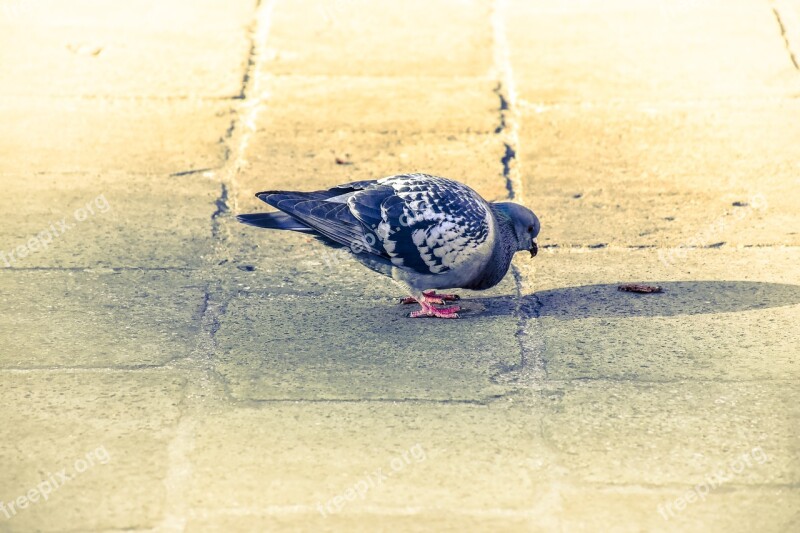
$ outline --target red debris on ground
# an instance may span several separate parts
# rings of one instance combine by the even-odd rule
[[[619,291],[639,293],[660,293],[664,292],[662,287],[658,286],[639,284],[623,284],[618,286]]]

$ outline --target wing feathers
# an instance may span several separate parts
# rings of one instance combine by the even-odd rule
[[[489,205],[473,190],[457,182],[427,175],[412,174],[394,176],[378,180],[359,181],[337,186],[327,190],[310,192],[268,191],[256,194],[260,199],[284,212],[300,226],[305,226],[325,237],[358,252],[363,251],[388,259],[396,266],[415,271],[421,274],[440,274],[472,261],[488,257],[494,244]]]

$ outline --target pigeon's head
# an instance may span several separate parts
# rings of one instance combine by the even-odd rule
[[[495,204],[499,211],[507,217],[509,223],[511,224],[518,243],[517,251],[530,251],[532,257],[538,253],[537,237],[540,231],[540,223],[538,218],[531,210],[524,206],[519,204],[508,202],[501,202]]]

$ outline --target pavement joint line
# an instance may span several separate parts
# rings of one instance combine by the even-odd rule
[[[789,249],[800,248],[800,245],[796,245],[792,244],[791,245],[781,244],[746,244],[741,247],[746,248],[750,248],[783,249]],[[735,249],[732,246],[727,249]]]
[[[372,506],[360,506],[357,511],[345,512],[340,513],[340,516],[376,515],[403,516],[412,516],[428,514],[439,514],[444,513],[453,515],[494,518],[506,517],[515,518],[536,518],[539,512],[535,509],[491,508],[478,508],[474,509],[437,506]],[[294,505],[273,505],[262,507],[250,507],[216,508],[212,511],[207,508],[190,510],[190,517],[196,519],[207,519],[222,516],[278,516],[310,514],[318,516],[319,512],[317,505],[301,504]]]
[[[247,164],[246,155],[251,136],[257,129],[256,123],[262,107],[261,103],[268,94],[264,84],[269,74],[265,67],[267,55],[267,41],[271,26],[271,17],[276,0],[258,1],[254,28],[252,32],[252,44],[248,61],[248,67],[243,78],[241,94],[243,103],[237,115],[231,126],[230,135],[238,134],[236,141],[236,150],[225,174],[232,193],[232,207],[235,211],[237,207],[237,186],[236,177]]]
[[[108,267],[96,266],[64,267],[49,267],[45,266],[33,267],[6,267],[0,268],[0,272],[8,272],[17,271],[21,272],[32,271],[47,271],[80,272],[101,274],[105,273],[138,271],[147,272],[155,272],[159,271],[168,272],[172,271],[181,272],[206,272],[208,269],[201,267],[189,267],[177,266],[155,267],[120,266]]]
[[[454,75],[446,75],[424,74],[418,76],[411,74],[307,74],[278,73],[271,73],[270,77],[276,80],[310,81],[313,82],[337,80],[354,80],[367,81],[372,80],[379,81],[412,81],[416,83],[427,80],[431,80],[461,82],[474,82],[478,81],[489,82],[496,82],[497,78],[494,73],[480,74]]]
[[[219,173],[220,195],[215,201],[215,211],[211,218],[212,234],[219,243],[214,252],[218,259],[231,259],[230,252],[225,245],[232,237],[230,227],[220,222],[237,210],[237,176],[247,164],[245,157],[251,136],[255,132],[261,101],[266,95],[262,85],[266,76],[264,68],[267,44],[275,0],[257,2],[250,32],[251,45],[249,49],[247,66],[243,75],[238,108],[222,138],[226,150],[224,166]],[[166,491],[166,500],[163,518],[157,529],[164,531],[181,531],[185,530],[190,505],[185,495],[192,484],[192,465],[190,456],[195,440],[195,421],[186,414],[202,408],[195,400],[190,402],[190,389],[199,391],[198,396],[202,396],[206,388],[221,388],[224,399],[228,402],[232,399],[227,383],[214,367],[212,359],[216,349],[215,335],[220,325],[219,319],[226,311],[227,301],[212,304],[212,287],[209,283],[205,289],[197,343],[190,358],[197,361],[203,372],[204,380],[188,382],[182,393],[182,406],[174,434],[168,445],[169,467],[164,480]]]
[[[531,295],[534,301],[533,307],[529,312],[524,309],[523,293],[522,289],[523,283],[522,275],[518,268],[512,264],[511,269],[515,284],[515,299],[513,315],[517,320],[517,326],[514,335],[520,350],[520,358],[518,363],[503,368],[490,378],[493,383],[521,387],[528,390],[536,384],[547,380],[547,373],[543,355],[545,351],[544,338],[539,320],[539,309],[543,306],[535,293]],[[513,390],[501,396],[506,397],[513,397],[516,391]]]
[[[219,218],[228,214],[230,210],[228,204],[229,195],[228,194],[228,185],[223,181],[220,185],[220,196],[214,201],[215,210],[211,215],[212,224],[211,229],[212,238],[216,241],[220,238],[221,227]]]
[[[524,111],[542,113],[554,110],[560,110],[580,108],[587,109],[595,108],[604,109],[629,106],[640,106],[644,108],[675,107],[699,106],[706,107],[710,105],[728,105],[736,107],[742,107],[747,104],[773,105],[799,99],[795,94],[788,93],[779,95],[751,95],[736,97],[707,97],[676,99],[670,98],[652,100],[635,98],[629,99],[623,99],[619,98],[607,100],[545,100],[533,101],[526,99],[519,99],[517,106]]]
[[[112,533],[116,532],[123,533],[153,533],[152,527],[134,525],[130,527],[120,528],[109,528],[95,529],[91,528],[71,529],[60,529],[58,533]]]
[[[224,399],[228,406],[240,409],[259,409],[266,408],[271,405],[292,404],[401,404],[428,405],[456,405],[480,407],[489,407],[497,401],[504,399],[509,395],[500,395],[488,396],[483,400],[469,399],[402,398],[285,398],[263,399],[241,399],[234,397]],[[146,372],[173,373],[187,379],[185,389],[190,389],[192,384],[185,372],[189,371],[206,372],[201,368],[192,368],[182,369],[169,365],[151,368],[83,367],[47,367],[22,369],[18,368],[0,368],[0,374],[15,375],[26,375],[40,373],[57,372],[61,374],[112,374]],[[186,405],[186,412],[191,411],[191,406]]]
[[[791,8],[784,6],[782,0],[771,0],[772,10],[780,31],[780,35],[784,43],[784,46],[795,69],[796,70],[800,71],[800,64],[793,48],[793,44],[788,35],[786,23],[784,20],[788,15],[781,16],[781,12],[787,14],[792,12]]]
[[[160,531],[185,531],[188,513],[190,505],[185,495],[192,483],[193,467],[191,460],[191,453],[194,449],[197,423],[194,418],[190,418],[186,415],[188,398],[187,391],[189,384],[187,379],[178,409],[179,415],[176,423],[174,436],[170,441],[167,447],[167,452],[169,459],[169,467],[163,482],[166,493],[163,517],[156,529]]]
[[[523,202],[522,184],[517,156],[519,149],[519,122],[516,107],[517,98],[512,67],[510,59],[510,52],[504,18],[506,7],[505,0],[493,0],[491,7],[490,21],[493,43],[493,58],[492,73],[498,80],[494,91],[499,100],[498,114],[499,122],[494,132],[503,140],[504,150],[500,162],[507,192],[508,199]],[[516,268],[512,265],[511,271],[514,278],[515,298],[513,314],[517,322],[514,334],[519,346],[519,359],[516,364],[504,369],[489,379],[498,384],[506,379],[514,381],[518,374],[523,371],[526,365],[526,352],[521,339],[525,332],[526,320],[522,313],[522,281]]]
[[[165,95],[153,94],[115,94],[43,93],[35,94],[19,92],[2,92],[3,98],[70,100],[98,100],[121,101],[162,102],[184,101],[209,102],[230,102],[234,104],[248,98],[241,87],[240,92],[236,94],[214,96],[190,93]],[[418,82],[422,80],[437,80],[459,82],[496,81],[496,77],[488,75],[466,75],[456,76],[427,74],[422,76],[404,75],[368,75],[350,74],[340,75],[271,73],[269,77],[279,80],[305,80],[309,81],[342,80],[375,80],[396,81],[411,80]],[[243,76],[243,81],[250,82],[250,75]]]
[[[181,101],[220,102],[230,102],[239,99],[237,94],[217,96],[204,95],[188,93],[184,94],[158,95],[159,94],[99,94],[41,93],[37,94],[25,93],[3,92],[2,95],[5,98],[16,98],[41,100],[45,99],[64,100],[74,99],[75,100],[95,100],[128,101],[168,102]]]
[[[421,134],[438,133],[444,137],[447,135],[456,137],[461,136],[467,137],[472,136],[479,137],[484,136],[488,136],[496,131],[496,127],[492,128],[480,129],[476,128],[472,129],[450,128],[445,127],[434,130],[423,127],[415,128],[397,129],[389,128],[377,130],[366,127],[361,128],[356,125],[346,127],[348,128],[334,126],[328,127],[321,125],[320,127],[300,126],[296,127],[291,131],[306,133],[338,133],[345,132],[349,134],[364,134],[378,136],[413,136]]]
[[[520,317],[522,329],[519,341],[524,357],[524,366],[527,366],[534,382],[548,381],[549,377],[545,355],[547,351],[544,330],[540,318],[543,304],[534,291],[531,295],[534,303],[529,312],[524,312],[521,308]],[[515,275],[520,275],[519,283],[522,284],[521,275],[515,272]]]
[[[645,483],[629,483],[623,482],[619,483],[611,482],[585,481],[579,481],[578,484],[591,487],[603,488],[607,488],[624,491],[635,492],[641,491],[656,492],[683,490],[696,486],[697,484],[669,482],[661,484]],[[788,483],[760,482],[751,484],[743,483],[725,482],[724,486],[730,489],[745,490],[749,489],[753,490],[766,489],[793,489],[800,488],[800,483]]]
[[[165,508],[162,519],[156,528],[160,531],[185,531],[188,513],[191,506],[185,495],[192,483],[193,469],[191,453],[195,446],[197,419],[196,415],[202,408],[195,398],[203,396],[209,388],[214,396],[213,386],[221,388],[224,402],[228,404],[233,403],[226,382],[213,365],[212,357],[216,350],[216,342],[215,335],[220,326],[219,317],[226,312],[227,299],[217,305],[212,298],[214,286],[212,282],[208,282],[204,288],[203,302],[196,318],[201,324],[194,349],[187,356],[172,362],[170,370],[178,372],[185,378],[178,407],[179,414],[175,426],[174,434],[168,445],[169,465],[163,483],[166,489]],[[193,373],[195,377],[199,371],[199,379],[190,379]]]
[[[248,50],[248,56],[247,65],[243,74],[239,94],[232,98],[236,100],[245,100],[247,97],[247,89],[251,82],[250,82],[252,73],[256,66],[255,59],[255,55],[257,51],[256,37],[258,29],[257,22],[256,20],[256,29],[251,31],[252,36],[250,46]],[[259,5],[261,0],[258,0]],[[258,9],[258,5],[257,5],[256,9]]]
[[[515,333],[515,338],[519,346],[520,356],[519,362],[515,365],[507,369],[498,376],[493,377],[493,381],[497,381],[497,378],[504,374],[514,374],[521,371],[526,367],[527,361],[527,356],[525,352],[525,348],[522,341],[522,337],[525,333],[525,319],[522,313],[522,283],[519,270],[512,264],[511,267],[511,273],[514,278],[515,294],[514,311],[513,313],[517,320],[517,325]]]
[[[687,98],[679,98],[669,97],[653,99],[633,98],[615,98],[607,100],[540,100],[534,101],[518,98],[517,107],[524,109],[534,109],[540,106],[547,108],[590,106],[646,105],[651,106],[665,105],[670,106],[721,104],[739,105],[743,103],[757,103],[766,104],[780,102],[794,97],[788,93],[783,95],[761,95],[755,94],[736,96],[702,96]],[[153,101],[168,101],[183,100],[203,102],[234,102],[245,99],[239,94],[228,96],[207,96],[190,94],[182,95],[116,95],[50,94],[32,95],[28,93],[2,93],[5,98],[38,99],[114,100]],[[270,72],[269,77],[275,80],[315,81],[338,80],[373,80],[396,81],[411,80],[417,81],[426,79],[471,82],[483,81],[488,82],[497,82],[498,78],[494,73],[489,75],[449,76],[363,75],[283,74]],[[772,10],[787,47],[792,45],[787,34],[786,15],[781,16],[777,8]],[[790,55],[797,59],[797,54],[789,49]]]
[[[366,404],[370,403],[381,404],[397,404],[406,403],[415,404],[454,405],[470,405],[478,407],[488,407],[494,402],[505,398],[506,394],[485,396],[484,399],[424,398],[284,398],[262,399],[239,399],[234,397],[233,401],[238,407],[258,409],[273,404],[289,404],[293,403],[314,404]]]
[[[362,403],[402,403],[471,405],[486,407],[502,400],[520,398],[524,392],[546,392],[554,386],[572,385],[582,383],[626,383],[637,386],[675,385],[688,383],[695,384],[796,384],[798,380],[791,378],[768,378],[731,380],[727,379],[701,379],[695,380],[685,379],[656,381],[627,378],[601,377],[597,378],[578,377],[569,379],[549,379],[544,383],[538,383],[535,388],[527,387],[512,390],[502,394],[487,396],[482,400],[470,399],[400,398],[285,398],[263,399],[242,399],[234,397],[227,401],[239,408],[256,408],[271,404],[304,403],[312,404],[325,403],[355,404]],[[19,375],[54,372],[66,374],[164,373],[174,373],[183,376],[185,372],[196,371],[201,373],[205,370],[194,367],[184,368],[174,364],[148,366],[144,365],[128,367],[69,367],[65,366],[45,367],[0,368],[0,374]],[[187,356],[175,360],[175,363],[198,362]]]
[[[149,178],[157,179],[162,178],[177,177],[204,172],[216,172],[221,170],[224,166],[217,166],[200,169],[190,169],[168,173],[167,172],[125,171],[124,174],[126,177]],[[99,177],[113,175],[107,172],[102,171],[96,170],[51,170],[37,171],[30,173],[25,173],[26,175],[45,176],[84,176]],[[4,171],[0,173],[0,177],[18,177],[23,173]]]
[[[661,250],[671,250],[677,247],[660,247],[647,245],[635,246],[625,246],[611,245],[600,248],[589,245],[572,245],[560,247],[544,247],[543,252],[547,254],[568,254],[591,253],[616,252],[651,252]],[[746,244],[742,245],[710,246],[680,247],[682,250],[697,251],[719,251],[724,252],[739,251],[747,249],[757,249],[792,250],[800,248],[800,245],[770,244]]]
[[[174,364],[188,358],[188,355],[174,358],[162,364],[148,364],[109,366],[44,366],[38,367],[34,366],[30,367],[0,367],[0,373],[13,373],[26,374],[41,372],[88,373],[98,373],[132,372],[170,371],[177,370]]]
[[[265,68],[267,42],[271,25],[271,16],[276,0],[257,2],[254,21],[250,26],[250,36],[251,44],[249,48],[247,66],[243,75],[240,92],[236,99],[240,102],[230,123],[220,139],[225,148],[224,163],[212,176],[223,185],[220,195],[215,201],[216,210],[212,218],[212,233],[216,241],[222,244],[216,248],[216,255],[231,261],[230,252],[224,244],[231,239],[231,228],[220,221],[238,210],[238,189],[237,176],[248,163],[245,156],[253,133],[257,130],[257,120],[262,108],[262,102],[268,96],[263,84],[268,75]]]
[[[630,377],[632,378],[612,377],[608,376],[606,377],[579,377],[568,379],[549,379],[545,385],[565,385],[585,382],[590,383],[628,383],[632,385],[668,385],[689,383],[696,384],[729,384],[770,383],[797,383],[797,379],[791,378],[767,378],[745,379],[699,379],[695,380],[682,378],[673,380],[642,380],[638,378]]]
[[[105,374],[136,372],[144,370],[149,372],[156,371],[163,371],[174,370],[165,366],[160,366],[145,369],[141,368],[113,367],[74,367],[52,366],[46,367],[0,367],[0,374],[30,374],[35,373],[58,372],[68,374],[78,374],[82,373],[91,374]]]
[[[524,196],[519,162],[516,156],[519,152],[520,145],[519,130],[519,119],[517,105],[517,94],[506,29],[503,17],[506,10],[506,0],[495,0],[492,5],[491,20],[493,39],[493,73],[498,79],[498,84],[494,91],[500,100],[499,107],[499,126],[494,130],[496,134],[500,135],[504,143],[504,153],[501,158],[501,163],[508,193],[509,199],[524,202]]]

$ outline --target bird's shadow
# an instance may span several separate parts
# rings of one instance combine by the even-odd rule
[[[663,293],[640,294],[619,291],[617,284],[601,284],[559,288],[540,291],[517,300],[511,297],[474,298],[467,300],[481,305],[486,309],[478,313],[465,313],[464,318],[483,316],[499,316],[513,314],[517,312],[526,318],[545,317],[562,320],[571,320],[587,318],[642,317],[663,317],[720,313],[730,313],[800,304],[800,285],[744,281],[673,281],[653,282],[647,281],[647,285],[657,285],[663,288]]]

